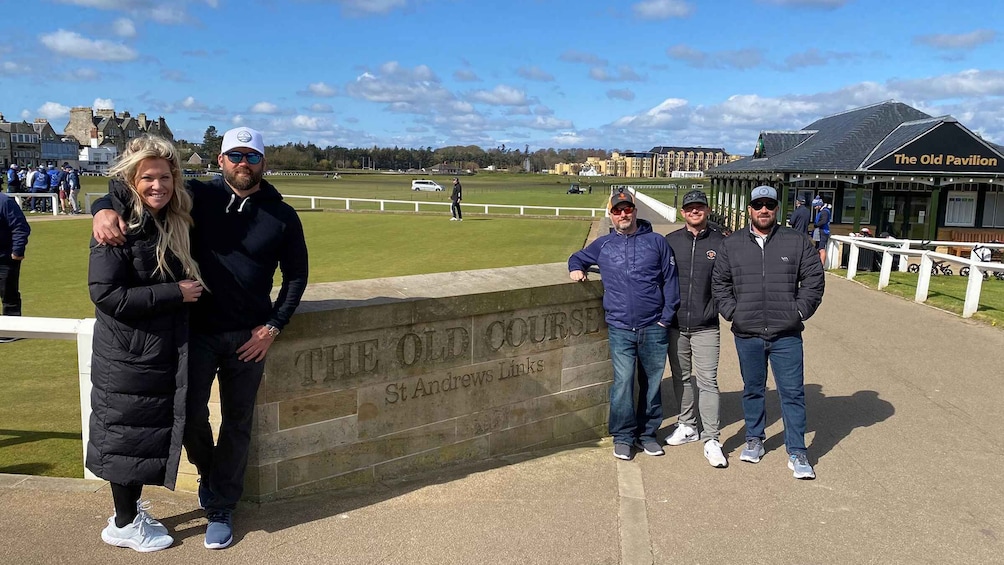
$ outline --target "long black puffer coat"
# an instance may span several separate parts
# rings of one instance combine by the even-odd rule
[[[97,305],[91,371],[92,391],[86,466],[99,477],[115,483],[130,485],[153,484],[174,488],[181,454],[188,376],[188,310],[177,282],[154,272],[157,265],[156,254],[157,230],[152,217],[145,211],[143,222],[136,233],[127,234],[127,243],[119,247],[97,245],[92,238],[89,265],[88,282],[91,300]],[[168,262],[176,277],[184,278],[180,261],[169,253]],[[129,211],[119,210],[126,218]]]

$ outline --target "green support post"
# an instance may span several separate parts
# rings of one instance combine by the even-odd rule
[[[926,220],[925,231],[929,240],[937,240],[937,218],[939,210],[940,191],[940,178],[938,178],[933,188],[931,195],[931,200],[930,213]]]

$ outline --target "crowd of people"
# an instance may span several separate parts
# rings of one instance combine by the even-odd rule
[[[796,479],[815,479],[804,438],[806,427],[802,338],[803,324],[821,304],[825,284],[821,260],[809,232],[780,226],[777,221],[778,199],[775,188],[760,185],[751,191],[748,210],[750,225],[726,236],[708,224],[708,197],[699,189],[685,194],[681,205],[685,227],[664,237],[652,231],[651,223],[638,217],[634,196],[624,191],[613,194],[608,205],[613,230],[570,256],[567,267],[572,281],[586,281],[589,269],[597,265],[603,277],[603,300],[613,372],[608,423],[616,459],[632,460],[636,449],[655,457],[665,453],[658,436],[665,419],[660,393],[662,378],[668,357],[675,400],[670,416],[676,415],[676,426],[663,441],[671,447],[703,440],[705,459],[716,469],[729,465],[719,439],[720,396],[717,380],[720,346],[719,317],[731,322],[743,384],[742,407],[745,419],[745,444],[739,460],[757,464],[765,454],[765,394],[768,363],[772,370],[780,398],[788,468]]]
[[[3,177],[7,182],[7,193],[21,193],[58,195],[58,214],[81,214],[82,210],[79,203],[80,179],[80,171],[65,162],[60,168],[53,164],[23,167],[11,163]],[[53,212],[51,196],[32,196],[23,201],[22,209],[30,214]]]

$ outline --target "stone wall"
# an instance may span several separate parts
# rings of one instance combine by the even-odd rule
[[[612,377],[599,281],[577,284],[569,281],[564,263],[312,285],[297,314],[269,352],[264,380],[258,395],[245,498],[261,501],[369,483],[512,453],[581,442],[606,436],[608,389]],[[188,467],[178,484],[194,489],[194,470]]]

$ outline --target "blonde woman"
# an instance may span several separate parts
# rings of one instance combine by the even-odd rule
[[[162,485],[173,490],[177,475],[185,421],[188,372],[188,304],[198,300],[203,290],[199,269],[190,253],[191,197],[183,187],[179,155],[171,143],[159,137],[145,136],[132,140],[109,172],[113,206],[129,224],[124,246],[106,246],[91,242],[88,278],[90,296],[96,307],[96,323],[93,343],[91,408],[86,467],[110,483],[115,512],[102,532],[102,540],[111,545],[147,552],[168,548],[174,541],[165,527],[146,512],[147,505],[139,502],[144,484]]]

